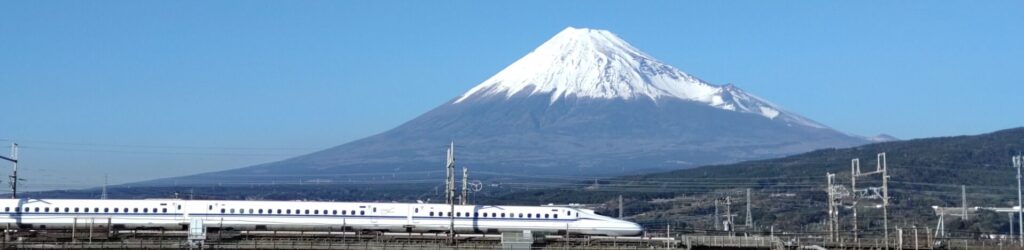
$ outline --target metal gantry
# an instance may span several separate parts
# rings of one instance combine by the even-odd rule
[[[857,221],[856,208],[857,200],[861,198],[880,198],[882,201],[884,237],[884,245],[887,250],[889,247],[888,218],[887,208],[889,203],[888,180],[890,177],[887,173],[886,152],[877,154],[876,170],[869,172],[862,172],[860,168],[859,159],[856,158],[851,161],[851,184],[854,201],[853,211],[854,225],[854,240],[857,241]],[[856,188],[857,177],[866,177],[877,174],[881,175],[882,187],[872,187],[861,189]],[[868,195],[869,191],[874,194]]]

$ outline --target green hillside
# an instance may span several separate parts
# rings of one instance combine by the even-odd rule
[[[969,206],[1012,206],[1016,204],[1016,173],[1011,163],[1011,157],[1024,149],[1024,128],[1015,128],[979,135],[921,139],[880,143],[842,149],[827,149],[776,159],[754,161],[595,181],[589,180],[553,189],[542,189],[506,195],[496,199],[521,203],[543,203],[549,201],[567,201],[604,204],[598,211],[611,214],[616,213],[616,200],[619,195],[626,197],[625,213],[629,218],[651,226],[673,224],[677,228],[693,230],[713,229],[714,200],[730,197],[737,224],[743,225],[745,213],[745,189],[751,188],[753,222],[760,230],[772,225],[777,230],[794,230],[811,231],[826,217],[826,172],[837,173],[837,183],[849,187],[852,158],[860,158],[862,172],[875,170],[877,152],[886,152],[890,177],[890,225],[934,227],[937,219],[930,206],[961,206],[960,185],[966,185]],[[947,225],[951,231],[965,230],[978,232],[1008,230],[1007,216],[986,214],[965,223],[950,218],[952,225]],[[861,228],[875,229],[882,219],[880,209],[870,208],[880,200],[862,200],[858,210]],[[858,187],[880,186],[880,175],[858,179]],[[845,227],[849,226],[849,206],[839,210]]]

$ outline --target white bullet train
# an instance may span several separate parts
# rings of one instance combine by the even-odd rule
[[[69,229],[73,226],[83,228],[90,226],[117,229],[186,229],[191,221],[200,220],[208,228],[219,230],[275,230],[279,231],[302,230],[413,232],[418,233],[447,233],[450,226],[450,205],[443,204],[347,202],[271,201],[183,200],[106,200],[84,199],[23,199],[0,199],[0,219],[11,228],[36,229]],[[571,207],[543,206],[514,206],[456,205],[454,213],[454,228],[457,233],[493,233],[528,230],[541,234],[599,235],[612,236],[635,236],[642,233],[642,227],[635,223],[598,215],[591,210]]]

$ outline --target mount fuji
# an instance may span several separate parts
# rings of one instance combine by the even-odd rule
[[[476,178],[554,177],[561,176],[608,176],[784,156],[822,148],[854,146],[870,142],[864,138],[843,133],[789,111],[731,85],[714,85],[666,64],[639,50],[609,31],[569,27],[528,54],[473,88],[428,112],[386,132],[306,155],[271,163],[232,170],[161,180],[156,183],[224,183],[262,181],[327,181],[334,182],[397,179],[433,179],[442,172],[447,142],[455,141],[458,165],[469,167]]]

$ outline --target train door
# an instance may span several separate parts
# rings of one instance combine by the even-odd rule
[[[413,225],[413,217],[414,213],[418,211],[418,208],[415,208],[415,205],[411,205],[411,204],[407,206],[406,218],[406,222],[405,225]]]
[[[174,211],[172,213],[174,216],[175,220],[180,221],[187,221],[189,215],[184,211],[186,211],[184,208],[185,205],[183,201],[178,201],[180,202],[172,202],[170,207],[169,208],[170,211]]]

